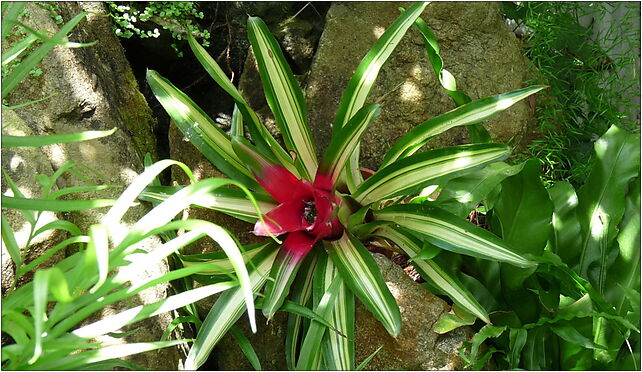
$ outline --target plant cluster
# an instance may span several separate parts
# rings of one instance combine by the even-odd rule
[[[15,267],[12,288],[3,295],[0,313],[3,338],[1,361],[2,368],[11,370],[34,369],[38,370],[107,369],[118,367],[142,369],[121,357],[184,343],[189,340],[166,340],[107,346],[96,338],[103,336],[125,337],[132,332],[118,333],[123,327],[174,309],[189,306],[200,299],[238,285],[246,289],[248,305],[252,303],[247,272],[236,243],[223,229],[209,222],[194,220],[170,222],[173,217],[196,199],[220,187],[235,182],[222,179],[209,179],[185,188],[183,193],[158,205],[131,227],[120,229],[120,221],[140,192],[165,168],[175,164],[181,167],[193,182],[194,176],[185,165],[169,160],[162,161],[153,165],[147,160],[148,170],[136,178],[117,200],[109,199],[81,200],[83,192],[98,192],[118,185],[97,185],[89,179],[98,174],[92,169],[71,161],[66,162],[51,175],[35,174],[35,182],[40,185],[40,195],[27,198],[6,171],[1,169],[9,190],[2,195],[1,235],[3,243]],[[190,275],[204,269],[203,265],[177,269],[134,284],[130,282],[132,276],[172,254],[181,247],[204,236],[212,237],[223,248],[238,275],[225,282],[184,291],[155,303],[134,307],[96,321],[91,321],[91,317],[114,303],[133,298],[145,289]],[[63,40],[88,13],[79,13],[50,38],[17,21],[26,3],[4,3],[2,7],[2,36],[7,37],[10,28],[17,24],[29,35],[1,53],[3,65],[13,60],[37,40],[42,44],[28,52],[3,81],[2,94],[3,100],[37,64],[57,45],[76,47],[94,45],[68,42]],[[32,147],[92,140],[114,134],[114,130],[43,136],[15,136],[2,134],[2,147]],[[83,232],[75,223],[62,219],[46,222],[43,218],[43,211],[69,212],[101,207],[111,207],[102,220]],[[32,260],[27,262],[33,241],[53,231],[62,231],[68,237]],[[17,237],[4,213],[4,209],[18,210],[28,226],[28,235],[25,240]],[[167,238],[167,242],[149,251],[141,250],[138,243],[156,234]],[[61,177],[78,178],[84,185],[56,189],[57,182]],[[48,259],[67,250],[67,257],[47,268],[40,268]],[[18,279],[31,275],[33,280],[15,289]],[[12,110],[34,102],[26,102],[12,107],[3,106],[2,110]],[[180,229],[190,231],[176,238],[175,230]],[[71,196],[79,200],[65,200]]]
[[[536,73],[539,77],[534,83],[550,85],[550,89],[539,99],[536,114],[542,137],[532,142],[522,158],[537,157],[543,165],[543,177],[550,186],[554,181],[567,180],[577,186],[583,183],[590,170],[591,143],[601,136],[614,124],[633,132],[639,132],[639,105],[631,101],[630,94],[639,90],[639,81],[632,74],[636,69],[640,36],[633,26],[639,22],[639,4],[596,2],[592,3],[570,2],[522,2],[517,5],[511,1],[503,4],[506,17],[516,21],[516,26],[524,29],[524,43],[526,55],[537,69]],[[621,11],[606,29],[600,30],[600,26],[610,24],[601,20],[617,11]]]
[[[210,32],[206,29],[202,29],[196,19],[203,19],[204,15],[198,9],[198,2],[168,1],[160,2],[144,2],[144,9],[140,11],[141,3],[129,2],[107,2],[109,12],[114,22],[113,30],[117,36],[129,39],[133,36],[137,36],[141,38],[158,38],[162,33],[156,26],[152,29],[145,28],[138,22],[145,22],[152,21],[163,29],[171,31],[171,37],[179,42],[189,34],[203,40],[203,46],[209,46]],[[170,45],[180,58],[183,55],[175,42]]]
[[[509,147],[488,142],[490,135],[477,124],[545,87],[535,86],[474,101],[456,89],[454,78],[443,66],[435,36],[419,16],[427,4],[418,2],[403,13],[383,34],[363,59],[343,94],[333,126],[332,139],[323,157],[318,161],[307,123],[306,104],[301,90],[276,41],[262,20],[251,16],[248,21],[248,36],[255,54],[267,102],[274,114],[285,143],[286,150],[274,139],[216,62],[194,38],[188,38],[190,47],[210,76],[234,99],[236,106],[230,133],[225,133],[186,95],[154,71],[148,71],[147,79],[156,97],[191,143],[220,170],[252,191],[260,206],[259,214],[238,190],[221,188],[206,207],[221,211],[254,224],[254,234],[274,239],[258,247],[245,247],[254,294],[263,293],[258,305],[269,320],[278,310],[290,312],[286,340],[286,358],[291,369],[354,369],[354,306],[355,296],[379,320],[391,335],[398,335],[402,327],[399,309],[366,246],[371,238],[383,238],[391,242],[391,249],[408,254],[427,281],[445,293],[464,311],[485,322],[490,322],[489,312],[449,270],[432,259],[442,250],[525,268],[537,267],[536,260],[525,258],[503,240],[443,208],[425,203],[427,195],[456,178],[507,158]],[[379,105],[366,103],[378,72],[408,29],[414,25],[424,39],[428,56],[443,86],[460,107],[416,126],[389,150],[379,170],[367,179],[363,178],[358,165],[360,138],[380,112]],[[240,317],[245,309],[241,290],[231,288],[218,299],[201,325],[186,362],[186,368],[197,368],[203,364],[214,346]],[[423,145],[433,137],[454,126],[469,126],[475,144],[419,152]],[[215,281],[225,258],[219,254],[182,256],[183,264],[213,262],[209,282]],[[142,195],[148,200],[162,200],[181,188],[159,187],[150,189]],[[243,137],[245,124],[253,143]]]

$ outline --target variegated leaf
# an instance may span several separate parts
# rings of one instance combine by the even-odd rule
[[[194,54],[209,74],[221,88],[227,92],[235,102],[235,106],[241,114],[243,119],[246,121],[249,131],[258,149],[268,155],[272,154],[278,159],[280,163],[297,176],[299,176],[298,172],[291,158],[273,137],[264,125],[260,121],[258,117],[217,63],[197,41],[188,32],[188,42]]]
[[[402,194],[408,194],[427,186],[441,177],[453,177],[489,163],[502,160],[508,156],[510,150],[506,145],[492,144],[476,144],[449,147],[423,152],[397,161],[378,171],[361,185],[353,195],[354,199],[363,205]]]
[[[382,168],[399,159],[410,156],[420,149],[423,145],[433,137],[445,131],[457,126],[476,124],[488,119],[519,101],[545,88],[545,86],[538,85],[487,98],[480,99],[469,103],[444,114],[434,117],[415,127],[401,138],[395,144],[386,154],[382,163]]]
[[[458,253],[491,260],[506,262],[521,267],[533,267],[534,263],[517,254],[503,241],[492,233],[465,220],[438,208],[426,205],[410,204],[394,205],[373,213],[377,220],[389,221],[407,229],[440,248]]]
[[[484,321],[490,324],[490,320],[487,312],[469,291],[460,283],[458,279],[441,268],[433,261],[429,259],[422,259],[417,257],[422,249],[421,242],[415,237],[410,234],[406,233],[401,229],[390,226],[383,226],[377,230],[373,234],[387,239],[391,241],[401,248],[413,261],[413,265],[419,270],[423,278],[447,294],[454,302]]]
[[[203,323],[191,348],[185,362],[185,370],[196,370],[206,361],[210,353],[216,344],[229,329],[240,317],[243,313],[245,305],[243,293],[238,286],[222,294],[211,309]],[[267,279],[272,264],[277,253],[276,244],[271,242],[266,245],[263,252],[255,257],[253,261],[254,267],[250,271],[250,279],[253,291],[256,292],[261,288]]]
[[[347,285],[366,307],[384,326],[391,335],[398,335],[401,329],[401,317],[397,303],[387,287],[379,270],[372,256],[359,240],[353,237],[346,231],[343,236],[338,240],[324,243],[330,257],[339,270]]]
[[[154,94],[181,131],[194,146],[215,166],[228,176],[251,188],[257,188],[258,184],[233,151],[228,135],[219,129],[211,118],[196,105],[190,98],[153,70],[147,70],[147,80]]]
[[[300,88],[276,41],[263,21],[256,17],[248,17],[248,35],[255,54],[266,98],[278,124],[286,145],[288,149],[295,152],[297,157],[295,161],[302,177],[310,179],[316,174],[317,168],[316,152],[307,123],[307,108]]]
[[[195,206],[216,210],[232,216],[238,219],[251,223],[254,223],[260,218],[252,202],[248,200],[246,195],[242,190],[229,188],[218,188],[206,196],[199,200]],[[154,202],[158,203],[163,201],[182,188],[183,186],[174,187],[172,186],[148,186],[138,198],[145,201]],[[265,214],[277,206],[271,197],[258,193],[253,193],[260,210],[261,214]]]

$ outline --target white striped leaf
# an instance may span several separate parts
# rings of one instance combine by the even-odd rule
[[[253,189],[258,189],[258,184],[234,152],[230,142],[229,136],[217,127],[212,119],[195,104],[190,98],[153,70],[147,70],[147,80],[154,94],[181,131],[194,146],[215,166],[229,177],[236,180]]]
[[[313,282],[313,293],[315,305],[314,312],[326,319],[328,319],[333,308],[337,296],[339,292],[339,288],[343,280],[341,276],[336,274],[332,267],[332,264],[326,255],[320,255],[319,260],[316,266]],[[296,370],[316,370],[320,369],[322,350],[321,346],[324,335],[326,333],[327,327],[320,322],[312,321],[309,326],[304,339],[303,339],[299,356],[296,366]]]
[[[372,256],[359,240],[353,237],[346,231],[341,239],[324,243],[330,257],[348,286],[364,305],[383,325],[390,334],[394,336],[398,335],[401,329],[401,317],[397,303],[387,287],[379,270]]]
[[[245,307],[244,296],[240,288],[236,287],[223,293],[216,302],[209,312],[201,327],[185,361],[185,370],[196,370],[206,361],[209,355],[216,344],[229,329],[242,315]],[[271,267],[277,252],[275,244],[270,244],[265,246],[264,251],[257,255],[253,261],[255,265],[250,271],[250,279],[252,286],[252,290],[256,293],[263,285],[267,279]]]
[[[198,265],[208,264],[210,267],[198,271],[198,274],[207,275],[226,275],[229,273],[233,272],[234,268],[229,258],[225,252],[221,251],[203,254],[183,255],[178,255],[181,260],[184,267],[190,267]],[[242,258],[247,265],[255,256],[263,251],[268,243],[270,241],[243,247]]]
[[[267,102],[278,124],[287,148],[296,153],[295,163],[302,177],[310,179],[316,174],[317,168],[316,152],[307,123],[307,109],[303,94],[290,69],[275,38],[271,35],[268,28],[260,18],[254,17],[248,17],[248,36],[254,51]]]
[[[390,225],[382,227],[375,231],[373,235],[385,238],[391,241],[401,248],[413,260],[413,264],[418,270],[424,279],[443,291],[457,304],[479,318],[488,323],[491,323],[487,312],[475,298],[459,281],[455,276],[450,274],[440,267],[433,261],[416,257],[422,251],[422,244],[418,239],[410,234],[406,233],[400,228],[396,229]]]
[[[524,258],[516,253],[502,240],[490,232],[450,213],[438,208],[426,205],[410,204],[404,204],[392,206],[373,213],[377,220],[389,221],[409,230],[423,239],[443,249],[458,253],[495,261],[506,262],[519,267],[533,267],[535,263]]]
[[[228,93],[235,102],[235,110],[238,110],[247,124],[252,138],[258,149],[266,155],[273,154],[279,161],[284,166],[294,174],[298,176],[298,171],[294,165],[291,158],[273,137],[267,129],[260,121],[256,114],[217,63],[197,41],[188,32],[188,40],[190,47],[197,58],[202,65],[219,86]],[[232,127],[239,127],[238,122]],[[242,120],[240,126],[240,131],[242,131]]]
[[[354,295],[347,287],[343,281],[340,286],[334,306],[327,319],[333,327],[341,333],[331,331],[326,333],[322,342],[324,360],[326,367],[330,370],[354,370],[354,358],[355,348],[354,339],[355,335],[354,326]],[[334,265],[333,275],[339,275],[338,271]],[[328,262],[333,262],[329,259]]]
[[[343,94],[337,112],[333,126],[332,134],[334,138],[338,132],[356,113],[364,104],[375,82],[381,68],[415,20],[422,12],[427,5],[426,1],[412,5],[407,11],[400,15],[375,43],[360,63]],[[351,153],[345,173],[349,189],[354,190],[362,181],[358,165],[359,149],[359,144]]]
[[[433,137],[445,131],[457,126],[468,125],[475,124],[486,120],[530,95],[535,93],[545,88],[545,86],[538,85],[491,97],[480,99],[461,106],[451,111],[432,118],[417,126],[401,138],[395,144],[386,154],[382,163],[382,168],[386,166],[400,158],[407,157],[413,154],[417,151],[428,141]]]
[[[293,302],[302,306],[306,306],[312,297],[312,289],[313,279],[319,255],[313,249],[307,256],[303,263],[293,287]],[[306,329],[304,326],[304,318],[300,315],[291,313],[288,318],[286,338],[286,362],[289,370],[294,370],[298,360],[297,353],[302,336]]]
[[[329,176],[331,184],[334,188],[337,179],[338,179],[353,149],[357,147],[366,128],[380,115],[381,110],[378,104],[370,104],[362,108],[349,120],[347,124],[334,135],[325,153],[320,165],[319,172]]]
[[[259,219],[259,215],[256,210],[252,202],[248,200],[246,195],[242,190],[222,187],[213,191],[202,199],[199,199],[195,206],[216,210],[227,214],[239,219],[250,223],[254,223]],[[174,187],[172,186],[148,186],[138,198],[145,201],[158,203],[164,201],[176,192],[183,188],[183,186]],[[271,197],[258,193],[254,193],[255,198],[261,214],[265,214],[277,206]]]
[[[378,171],[361,185],[353,195],[354,199],[363,205],[402,194],[409,194],[437,181],[441,177],[455,177],[491,162],[503,160],[509,155],[510,150],[506,145],[492,144],[476,144],[470,145],[454,146],[426,151],[397,161]],[[443,178],[439,181],[444,182]]]
[[[471,102],[470,97],[461,91],[457,90],[455,78],[449,71],[443,68],[443,60],[440,55],[440,50],[437,39],[435,35],[422,18],[417,18],[414,24],[414,26],[420,33],[424,39],[425,48],[434,71],[446,93],[452,98],[456,106],[460,106],[465,104]],[[486,143],[491,142],[491,137],[485,128],[479,125],[469,125],[467,128],[472,143]]]
[[[272,267],[270,278],[265,287],[264,292],[263,313],[268,320],[271,320],[273,316],[279,309],[285,300],[286,296],[289,294],[290,288],[303,261],[303,257],[289,249],[282,248],[277,255]]]
[[[363,106],[375,82],[381,68],[405,34],[408,28],[412,26],[415,20],[423,11],[427,5],[426,1],[414,4],[405,12],[397,18],[375,43],[360,63],[343,94],[338,108],[333,127],[333,134],[344,126],[357,111]]]

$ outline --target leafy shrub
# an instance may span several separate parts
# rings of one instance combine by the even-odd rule
[[[459,210],[461,215],[467,214],[471,206],[461,195],[473,185],[484,185],[483,207],[486,224],[521,254],[539,262],[537,268],[520,269],[497,262],[477,260],[442,252],[438,258],[457,274],[459,279],[490,312],[491,325],[484,326],[474,338],[471,353],[464,356],[479,369],[496,351],[495,359],[501,369],[521,368],[531,370],[639,369],[640,281],[640,137],[613,126],[595,144],[595,161],[585,182],[577,191],[569,182],[559,181],[547,190],[540,179],[538,161],[533,159],[521,164],[491,171],[491,167],[455,180],[446,185],[439,198],[430,204]],[[449,330],[466,321],[456,318],[444,318],[440,327]],[[479,344],[488,339],[493,347],[478,355]]]
[[[189,305],[204,297],[238,285],[243,286],[249,312],[253,311],[253,299],[248,285],[249,279],[235,240],[222,228],[206,221],[191,220],[167,223],[178,213],[197,198],[233,181],[221,179],[209,179],[189,186],[152,210],[131,227],[121,227],[120,221],[138,195],[162,170],[171,165],[179,165],[193,182],[192,172],[184,165],[167,159],[152,165],[127,188],[118,199],[60,200],[65,196],[117,187],[113,185],[96,185],[89,182],[83,171],[96,172],[73,162],[66,162],[51,175],[35,174],[35,180],[41,187],[40,197],[26,198],[3,168],[3,177],[10,190],[2,195],[2,208],[19,210],[29,227],[29,236],[23,241],[18,241],[3,211],[1,222],[2,241],[15,267],[13,288],[3,295],[0,313],[3,336],[2,368],[7,370],[24,369],[48,370],[141,368],[120,358],[125,356],[180,344],[188,340],[157,341],[107,346],[95,339],[104,335],[127,336],[115,332],[125,326],[177,308]],[[117,302],[132,298],[147,288],[190,275],[209,265],[198,265],[188,268],[180,268],[133,285],[129,281],[132,275],[160,261],[181,247],[204,236],[209,236],[216,240],[229,255],[231,267],[238,275],[216,284],[186,291],[152,304],[138,306],[82,326],[92,315]],[[7,31],[16,24],[29,35],[11,46],[2,55],[3,66],[16,58],[38,40],[42,42],[40,46],[26,52],[27,56],[18,62],[3,81],[2,98],[11,92],[29,72],[57,45],[75,47],[93,45],[66,42],[62,40],[87,13],[77,15],[50,38],[17,21],[26,3],[5,3],[3,7],[2,36],[7,37]],[[20,136],[2,135],[2,147],[35,147],[54,144],[85,141],[107,136],[115,132],[115,128],[108,131],[91,131],[73,134],[58,134],[46,136]],[[112,207],[103,219],[84,232],[75,224],[66,220],[42,221],[42,211],[68,212],[103,207]],[[54,230],[65,232],[70,236],[30,262],[24,260],[35,239]],[[141,250],[138,242],[160,234],[169,238],[167,242],[150,251]],[[54,185],[62,176],[77,177],[85,181],[86,185],[53,190]],[[53,256],[71,247],[77,250],[51,267],[44,269],[37,268]],[[33,281],[15,289],[18,279],[33,272]],[[185,228],[191,232],[172,239],[172,231]],[[12,107],[2,106],[2,110],[9,110],[32,103],[28,102]],[[4,335],[11,339],[4,344]]]
[[[524,158],[535,157],[542,163],[544,179],[551,186],[553,181],[566,180],[578,186],[583,183],[590,170],[591,143],[604,134],[613,124],[633,132],[639,132],[639,104],[634,102],[630,96],[639,90],[639,79],[633,76],[639,63],[640,34],[633,25],[639,22],[640,4],[596,2],[592,3],[572,2],[522,2],[517,5],[512,2],[503,2],[506,16],[515,20],[516,26],[523,29],[526,55],[533,63],[540,78],[535,82],[551,86],[539,101],[536,113],[542,137],[530,144]],[[608,27],[600,30],[603,19],[614,13],[618,14]]]
[[[419,16],[427,4],[410,6],[384,33],[361,62],[343,94],[333,126],[332,139],[322,159],[318,161],[307,123],[305,99],[276,41],[262,21],[254,16],[248,19],[248,35],[254,51],[267,101],[278,123],[287,151],[275,140],[211,56],[190,35],[188,40],[193,52],[210,75],[234,100],[236,105],[230,134],[224,132],[186,95],[154,71],[148,71],[147,79],[153,92],[179,128],[197,149],[219,169],[254,192],[261,211],[256,214],[244,196],[233,189],[219,189],[206,206],[255,224],[253,233],[269,237],[281,244],[279,250],[273,242],[246,251],[254,294],[263,289],[263,299],[257,302],[269,320],[278,310],[290,312],[286,341],[286,358],[291,369],[354,369],[354,295],[358,298],[392,335],[397,335],[402,327],[399,309],[365,244],[373,237],[385,238],[394,244],[392,248],[410,255],[426,280],[448,295],[461,308],[485,322],[490,322],[488,312],[445,266],[437,264],[432,258],[443,250],[526,268],[533,268],[536,262],[520,256],[516,249],[487,231],[444,209],[422,204],[431,185],[443,186],[452,178],[464,175],[507,157],[510,151],[505,145],[482,143],[417,152],[430,138],[455,126],[468,125],[474,141],[487,142],[490,137],[479,123],[544,87],[536,86],[474,101],[456,89],[454,77],[444,69],[435,37]],[[442,85],[460,107],[418,125],[391,148],[378,171],[364,181],[358,165],[360,139],[367,127],[380,113],[379,105],[365,103],[379,71],[407,30],[413,25],[421,32],[430,59]],[[214,346],[239,318],[244,308],[240,290],[232,289],[224,293],[213,306],[200,329],[186,361],[186,368],[197,368],[203,364]],[[180,188],[154,187],[142,195],[148,200],[162,200]],[[219,266],[227,261],[215,255],[180,256],[184,263],[211,261]],[[254,144],[244,138],[244,123]],[[216,268],[203,274],[221,274]],[[312,322],[303,321],[303,317],[313,318]]]
[[[107,2],[110,14],[115,24],[113,28],[114,32],[117,36],[129,39],[133,36],[137,36],[141,38],[158,38],[161,34],[158,28],[148,29],[144,28],[139,22],[153,21],[161,26],[163,30],[170,30],[172,38],[179,41],[184,39],[186,34],[191,34],[203,40],[203,46],[209,46],[210,32],[206,29],[202,29],[195,20],[204,18],[203,12],[198,11],[198,3],[194,2],[172,1],[160,2],[145,2],[143,11],[139,10],[139,3],[131,2]],[[181,58],[182,54],[175,42],[170,45]]]

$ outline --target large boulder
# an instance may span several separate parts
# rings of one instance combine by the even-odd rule
[[[439,42],[444,65],[456,78],[458,89],[468,94],[473,100],[521,88],[527,77],[527,61],[523,55],[516,37],[506,26],[497,3],[432,2],[421,15],[434,32]],[[409,3],[387,2],[335,2],[328,11],[326,25],[313,62],[305,91],[308,105],[308,119],[320,153],[326,148],[330,138],[331,126],[342,94],[360,61],[383,32],[399,15],[398,6],[408,7]],[[455,105],[442,88],[429,62],[421,36],[416,30],[410,29],[384,66],[367,101],[381,103],[382,114],[365,133],[361,148],[361,165],[374,169],[378,167],[385,153],[396,140],[415,126],[430,118],[453,109]],[[496,141],[517,144],[532,130],[531,109],[524,100],[484,124]],[[449,132],[428,144],[433,147],[467,143],[466,129],[460,128]]]
[[[119,41],[113,34],[102,2],[61,2],[60,14],[66,22],[82,11],[91,12],[74,30],[70,37],[73,41],[84,42],[99,40],[98,44],[88,47],[71,49],[58,46],[44,58],[39,67],[43,72],[41,76],[27,78],[6,98],[10,106],[53,95],[49,99],[10,111],[2,111],[3,124],[17,124],[12,130],[14,134],[39,135],[119,128],[111,137],[86,142],[45,146],[34,149],[2,149],[2,164],[11,176],[29,196],[39,196],[34,177],[38,173],[50,175],[68,161],[84,164],[99,173],[102,177],[87,176],[97,183],[126,186],[143,170],[143,155],[147,152],[155,153],[155,141],[151,131],[154,120],[144,98],[140,93]],[[173,319],[172,314],[167,313],[133,325],[123,330],[139,329],[124,339],[106,337],[102,340],[109,344],[127,342],[159,341],[165,329]],[[173,370],[179,366],[182,352],[176,347],[134,356],[131,361],[151,369]],[[153,303],[166,298],[170,290],[168,284],[151,288],[128,300],[105,308],[98,316],[106,316],[137,305]],[[85,211],[51,214],[51,218],[67,219],[78,225],[83,232],[91,225],[97,223],[106,212],[105,208]],[[31,2],[26,8],[31,15],[24,22],[36,29],[57,32],[58,28],[47,10]],[[167,263],[163,262],[129,279],[134,285],[143,282],[152,275],[156,276],[169,270]],[[148,206],[140,205],[130,209],[123,219],[123,227],[130,226],[150,210]],[[85,193],[74,198],[117,198],[122,189],[109,189],[98,193]],[[67,173],[57,181],[59,188],[83,185],[82,180]],[[161,242],[154,237],[141,243],[140,249],[151,250]],[[43,253],[54,245],[58,240],[46,238],[38,250]],[[15,231],[22,229],[25,221],[14,217],[10,222]],[[26,257],[35,258],[33,252],[25,252]],[[18,217],[16,213],[3,209],[3,211]],[[7,188],[3,180],[3,194]]]

